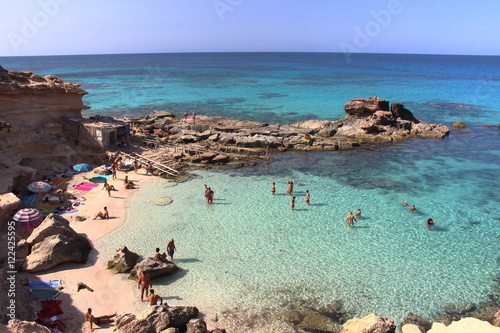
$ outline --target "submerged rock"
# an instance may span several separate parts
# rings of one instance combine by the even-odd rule
[[[168,204],[172,203],[173,200],[170,197],[166,196],[158,196],[152,199],[152,201],[153,204],[160,206],[168,205]]]

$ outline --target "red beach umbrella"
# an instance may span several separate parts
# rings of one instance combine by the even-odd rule
[[[43,214],[38,210],[31,208],[25,208],[20,210],[13,216],[13,220],[20,222],[28,222],[36,220]]]

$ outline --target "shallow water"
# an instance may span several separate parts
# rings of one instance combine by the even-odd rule
[[[172,305],[203,304],[202,311],[210,315],[220,314],[226,309],[238,309],[239,319],[249,321],[250,314],[264,311],[277,314],[283,302],[317,298],[326,303],[336,299],[342,300],[346,309],[361,317],[373,312],[400,321],[410,311],[429,319],[439,314],[446,303],[487,301],[492,278],[498,271],[500,216],[498,212],[498,194],[486,187],[500,172],[497,155],[486,143],[473,152],[464,144],[474,142],[470,136],[453,134],[445,140],[423,140],[371,147],[347,152],[319,152],[274,154],[274,160],[254,167],[213,171],[199,170],[195,179],[170,187],[165,186],[166,180],[144,185],[130,200],[126,225],[101,241],[108,250],[101,253],[101,258],[109,258],[122,243],[142,255],[152,255],[156,246],[163,248],[170,237],[175,238],[178,250],[174,260],[182,269],[172,276],[155,281],[155,287]],[[348,212],[362,209],[363,216],[353,229],[343,223]],[[294,211],[290,207],[290,196],[285,193],[288,180],[294,181],[297,201]],[[469,130],[481,141],[497,129],[479,127]],[[204,183],[216,190],[214,204],[207,204],[203,195]],[[157,196],[169,196],[174,200],[169,206],[154,206],[150,200]],[[412,212],[399,204],[404,199],[417,206],[417,212]],[[431,216],[437,224],[429,231],[424,223]],[[305,189],[311,192],[311,206],[304,203]],[[276,331],[285,324],[269,319]],[[271,195],[270,184],[277,183],[277,194]]]

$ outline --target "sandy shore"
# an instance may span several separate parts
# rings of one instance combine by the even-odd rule
[[[93,315],[98,316],[112,314],[116,312],[127,312],[136,314],[146,308],[146,303],[140,303],[138,290],[134,281],[127,279],[128,274],[116,274],[106,268],[106,262],[113,258],[101,258],[99,252],[99,248],[94,248],[90,254],[89,259],[86,264],[67,264],[61,265],[37,275],[40,280],[61,279],[64,288],[58,299],[62,300],[62,307],[65,313],[59,317],[67,326],[66,332],[90,332],[89,324],[84,321],[84,314],[90,306],[93,310]],[[82,196],[86,199],[83,205],[78,206],[78,212],[62,215],[69,220],[72,228],[78,233],[86,236],[90,241],[94,242],[122,225],[126,218],[126,200],[135,190],[125,190],[123,182],[125,176],[125,172],[119,172],[116,180],[109,179],[108,183],[116,187],[117,191],[111,191],[111,198],[101,184],[90,192],[75,191],[74,195],[78,197]],[[156,176],[146,175],[144,170],[139,170],[138,174],[128,173],[129,180],[135,181],[139,185],[158,179]],[[93,172],[75,175],[65,186],[70,190],[74,184],[82,182],[87,178],[93,177]],[[110,220],[93,219],[98,211],[102,211],[105,205],[110,213]],[[94,328],[100,332],[113,332],[114,324],[105,324]],[[85,289],[77,291],[77,282],[83,282],[95,291],[91,292]],[[77,221],[76,216],[86,216],[86,221]]]

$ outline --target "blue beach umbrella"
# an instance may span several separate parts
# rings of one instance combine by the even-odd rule
[[[73,169],[79,172],[86,172],[91,171],[93,170],[92,166],[89,165],[84,163],[80,163],[80,164],[75,165],[74,164]]]
[[[20,210],[13,216],[13,220],[20,222],[27,222],[34,221],[40,218],[41,214],[42,215],[40,211],[32,208],[25,208]]]
[[[31,192],[38,193],[46,192],[50,190],[52,186],[49,184],[42,181],[38,181],[30,184],[27,187]]]

